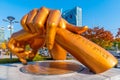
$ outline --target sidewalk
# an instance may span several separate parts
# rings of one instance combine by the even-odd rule
[[[12,64],[0,64],[0,80],[120,80],[120,69],[114,68],[111,69],[103,73],[99,74],[94,74],[90,72],[89,71],[88,69],[84,67],[84,70],[83,70],[79,72],[75,72],[66,74],[58,75],[36,75],[32,74],[24,73],[20,71],[21,67],[22,67],[24,66],[20,63],[16,63]],[[64,60],[67,62],[73,62],[78,64],[81,65],[80,63],[74,60]],[[45,61],[39,61],[42,62],[47,62]]]
[[[0,55],[0,59],[5,58],[10,58],[10,55]],[[12,54],[12,58],[17,58],[17,56],[13,55]]]

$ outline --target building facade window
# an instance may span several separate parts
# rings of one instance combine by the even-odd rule
[[[82,26],[82,9],[80,7],[76,7],[70,10],[65,11],[62,13],[62,17],[70,23],[77,26]]]

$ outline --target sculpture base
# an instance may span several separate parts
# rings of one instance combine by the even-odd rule
[[[78,71],[72,70],[69,69],[70,73],[66,72],[68,73],[66,75],[65,73],[60,75],[61,74],[57,75],[47,75],[48,73],[45,75],[33,75],[36,73],[32,73],[28,74],[27,75],[28,71],[25,73],[26,70],[24,68],[28,65],[23,66],[21,63],[5,64],[0,64],[0,80],[120,80],[120,68],[113,68],[102,73],[98,74],[93,74],[93,73],[89,71],[89,69],[80,64],[78,61],[74,60],[64,60],[64,62],[70,63],[68,62],[75,64],[73,63],[80,65]],[[39,63],[39,66],[41,62],[43,65],[43,62],[58,62],[60,61],[53,60],[51,61],[45,61],[33,62],[29,63],[29,65],[33,65],[37,63]],[[60,72],[61,69],[59,67],[56,72]],[[19,70],[23,69],[24,71],[24,73]],[[120,65],[117,66],[120,67]],[[33,67],[34,66],[30,67],[33,68]],[[55,68],[54,66],[53,68]],[[74,66],[73,68],[75,68]],[[30,69],[29,67],[28,69]]]
[[[44,62],[37,62],[23,66],[24,67],[20,68],[21,72],[33,74],[38,75],[53,75],[64,74],[76,72],[80,71],[84,68],[82,66],[76,63],[71,62],[59,61],[46,61]]]

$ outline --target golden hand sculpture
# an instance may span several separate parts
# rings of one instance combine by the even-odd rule
[[[39,9],[35,9],[31,11],[27,14],[21,19],[21,24],[23,28],[23,30],[13,34],[8,43],[8,46],[13,53],[16,54],[22,63],[25,64],[27,63],[26,58],[27,57],[31,59],[33,59],[37,52],[39,48],[43,47],[45,44],[48,49],[52,58],[58,60],[62,60],[66,59],[66,51],[67,51],[73,55],[76,59],[94,72],[97,73],[99,73],[107,70],[111,68],[117,64],[118,63],[117,59],[108,52],[102,48],[88,40],[77,34],[80,34],[88,29],[87,26],[82,27],[78,27],[70,24],[61,17],[61,14],[59,10],[51,10],[47,8],[43,7]],[[26,52],[25,47],[28,43],[29,44],[32,50],[31,51],[27,51]]]
[[[13,44],[13,39],[16,44],[20,44],[20,42],[23,46],[24,44],[24,47],[21,49],[26,52],[23,53],[22,51],[21,55],[22,53],[26,55],[25,57],[24,55],[24,60],[23,57],[21,61],[21,56],[20,58],[21,62],[24,62],[22,63],[26,64],[26,60],[25,60],[26,56],[28,56],[29,55],[30,57],[31,53],[30,55],[28,54],[30,53],[25,51],[25,45],[30,44],[32,48],[32,50],[36,51],[36,53],[38,49],[42,47],[43,47],[46,41],[46,46],[49,46],[46,48],[48,48],[53,59],[59,60],[63,60],[66,59],[66,51],[61,47],[60,46],[60,45],[55,42],[54,42],[55,32],[57,31],[51,31],[52,30],[54,30],[54,27],[59,28],[65,28],[74,33],[80,34],[81,33],[87,30],[88,28],[86,26],[82,27],[73,27],[75,26],[68,23],[63,19],[61,18],[60,13],[58,10],[51,10],[51,11],[48,9],[44,7],[38,10],[39,9],[36,9],[32,10],[32,11],[24,16],[23,17],[21,21],[22,26],[24,30],[22,30],[16,33],[14,33],[10,40],[8,44],[8,46],[14,54],[16,54],[20,55],[21,54],[20,53],[15,53],[19,51],[13,51],[17,49],[18,50],[22,50],[17,47],[17,46]],[[16,47],[16,49],[12,48],[11,44]],[[46,27],[50,28],[50,30],[50,31],[49,31]],[[51,46],[55,48],[50,49]],[[42,39],[44,41],[38,41]],[[48,26],[45,25],[49,24],[48,25]],[[57,24],[58,26],[58,27],[56,26]],[[36,39],[37,37],[37,41]],[[56,22],[57,21],[59,22]],[[54,43],[54,46],[53,45]]]

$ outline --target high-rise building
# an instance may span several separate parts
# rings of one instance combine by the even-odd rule
[[[80,7],[76,7],[70,10],[67,10],[62,13],[62,17],[70,23],[75,25],[78,26],[82,26],[82,9]]]
[[[4,27],[0,27],[0,42],[3,42],[5,38],[4,39],[5,34],[4,31]]]

